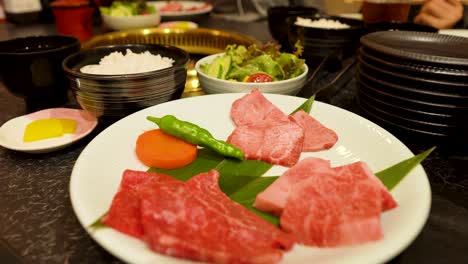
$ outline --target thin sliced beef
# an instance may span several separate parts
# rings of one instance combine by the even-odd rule
[[[302,160],[288,170],[276,180],[265,190],[257,195],[256,199],[253,206],[262,211],[274,214],[279,216],[282,212],[293,186],[297,184],[297,183],[310,177],[328,177],[335,172],[331,167],[329,161],[318,158],[309,157]]]
[[[161,174],[151,173],[139,171],[125,170],[117,193],[114,197],[109,211],[102,219],[103,223],[121,232],[140,239],[143,237],[143,230],[140,219],[140,202],[138,194],[138,189],[143,185],[150,181],[161,182],[175,182],[176,180],[169,176]]]
[[[380,223],[380,216],[382,209],[380,188],[371,180],[362,180],[358,179],[351,182],[343,181],[338,177],[311,177],[295,185],[289,196],[280,220],[283,230],[292,233],[301,244],[320,247],[333,247],[354,245],[381,239],[383,236]]]
[[[293,120],[300,126],[303,128],[305,137],[302,151],[306,152],[309,151],[318,151],[331,148],[336,143],[338,139],[338,135],[332,130],[326,127],[317,120],[304,111],[300,110],[292,115]]]
[[[265,190],[256,197],[254,207],[260,210],[273,213],[280,216],[281,227],[295,236],[299,243],[313,246],[326,247],[348,246],[381,239],[382,235],[380,223],[380,215],[382,211],[391,209],[398,206],[386,188],[370,170],[364,162],[357,162],[338,167],[332,168],[329,161],[318,158],[310,157],[302,160],[288,170]]]
[[[290,167],[297,163],[301,154],[304,137],[302,128],[288,119],[283,121],[275,120],[264,120],[252,125],[245,125],[237,126],[229,137],[227,142],[239,148],[244,152],[244,156],[248,159],[262,160],[274,164]]]
[[[397,207],[397,203],[387,189],[379,179],[372,172],[369,168],[364,162],[360,161],[361,162],[356,162],[339,167],[333,168],[339,177],[344,180],[349,179],[349,175],[352,175],[351,181],[358,178],[361,179],[368,179],[375,183],[376,186],[378,186],[381,192],[382,200],[382,206],[383,212]]]
[[[290,249],[293,245],[294,241],[292,237],[240,205],[231,201],[219,188],[218,183],[219,174],[216,170],[196,176],[187,182],[178,181],[167,175],[127,170],[124,173],[119,190],[113,200],[110,211],[102,220],[105,224],[131,236],[145,240],[154,251],[173,256],[195,260],[219,263],[276,263],[280,261],[284,250]]]
[[[231,117],[234,122],[237,126],[246,125],[251,125],[255,124],[264,120],[279,121],[283,121],[288,120],[288,115],[284,114],[281,110],[269,101],[258,89],[254,89],[248,94],[238,99],[232,104],[231,111]]]
[[[228,139],[228,143],[234,145],[242,150],[247,159],[251,159],[262,160],[274,164],[290,167],[297,163],[300,157],[301,152],[306,151],[316,151],[330,148],[335,144],[338,139],[336,133],[324,126],[305,112],[301,110],[290,116],[285,114],[268,100],[257,88],[234,102],[231,109],[231,118],[237,126]]]
[[[283,250],[292,247],[292,240],[280,230],[243,207],[231,201],[220,190],[217,182],[219,175],[215,170],[196,176],[184,184],[141,188],[141,214],[143,227],[145,234],[145,239],[153,250],[169,255],[186,258],[194,260],[221,263],[277,263],[282,257]]]
[[[219,175],[216,170],[210,173],[197,176],[188,181],[188,184],[192,190],[196,192],[198,196],[206,200],[210,206],[227,216],[234,222],[236,222],[241,226],[248,230],[255,233],[260,233],[255,238],[257,245],[262,238],[266,238],[266,245],[269,246],[278,247],[287,250],[291,249],[294,243],[294,239],[289,235],[283,232],[275,226],[254,214],[239,204],[231,201],[232,200],[221,191],[218,182]]]

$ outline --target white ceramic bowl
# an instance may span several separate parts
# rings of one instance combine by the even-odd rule
[[[201,65],[212,62],[215,58],[224,54],[225,53],[221,53],[208,56],[198,60],[195,66],[201,86],[206,94],[227,93],[249,92],[253,89],[257,88],[264,93],[269,93],[291,95],[296,95],[304,85],[308,74],[308,68],[306,64],[304,64],[304,72],[298,76],[290,79],[279,81],[260,83],[256,83],[240,82],[224,80],[212,77],[206,74],[201,71]]]
[[[160,23],[161,19],[159,12],[154,14],[150,14],[131,16],[110,16],[102,14],[102,18],[105,25],[114,30],[122,30],[140,28],[151,27],[156,26]]]

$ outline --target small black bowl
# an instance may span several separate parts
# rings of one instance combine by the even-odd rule
[[[78,102],[82,108],[90,112],[99,118],[120,118],[147,107],[175,99],[179,99],[184,90],[187,73],[187,66],[189,58],[188,53],[177,47],[153,44],[123,44],[121,45],[104,46],[90,49],[84,49],[79,52],[69,56],[63,62],[63,68],[71,82],[71,88]],[[154,55],[159,55],[171,58],[175,61],[171,67],[163,69],[141,73],[130,74],[104,75],[82,73],[80,69],[84,66],[91,64],[98,64],[102,58],[114,52],[119,52],[126,54],[126,50],[130,50],[134,53],[141,53],[147,51]]]
[[[349,28],[327,28],[307,27],[294,24],[296,23],[297,17],[290,17],[287,19],[288,31],[288,41],[292,47],[298,40],[304,48],[303,56],[306,60],[309,66],[313,67],[318,65],[322,61],[324,57],[331,56],[335,57],[341,60],[349,57],[356,53],[359,46],[359,40],[362,35],[363,24],[361,20],[319,14],[312,16],[301,16],[299,17],[315,20],[322,19],[335,20],[350,26]]]
[[[73,37],[57,35],[51,35],[49,36],[33,36],[22,38],[18,38],[0,42],[0,74],[7,89],[13,94],[25,99],[28,111],[34,111],[47,108],[59,106],[67,102],[68,98],[67,94],[69,85],[62,68],[62,61],[71,54],[80,50],[80,43],[78,39]]]
[[[286,22],[287,18],[294,16],[311,16],[319,13],[319,10],[317,8],[301,6],[276,6],[270,7],[267,11],[267,15],[268,25],[270,33],[275,40],[286,50],[290,48],[288,40],[288,26]]]
[[[383,22],[369,23],[365,23],[364,26],[364,30],[365,34],[366,34],[379,31],[387,31],[391,30],[398,31],[398,30],[405,31],[432,32],[438,32],[438,29],[434,28],[430,26],[418,24],[410,22],[392,21],[385,21]]]
[[[349,25],[349,28],[329,28],[307,27],[301,26],[295,24],[298,16],[288,18],[287,20],[288,32],[298,36],[303,36],[312,39],[326,39],[333,40],[354,39],[358,39],[361,37],[363,28],[363,22],[360,20],[348,18],[338,16],[334,16],[319,14],[309,16],[299,16],[302,18],[314,20],[325,19],[338,21],[345,24]]]

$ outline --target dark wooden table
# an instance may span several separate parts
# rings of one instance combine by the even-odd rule
[[[94,132],[83,140],[60,151],[47,154],[36,155],[14,152],[0,147],[0,263],[121,263],[92,240],[78,222],[72,209],[68,190],[69,180],[75,161],[87,143],[107,125],[101,124]],[[468,263],[468,151],[463,149],[439,148],[423,164],[429,177],[432,189],[432,206],[430,216],[427,223],[419,236],[404,252],[389,263],[461,263]],[[235,31],[255,37],[263,42],[271,39],[266,22],[242,23],[210,18],[199,22],[200,26]],[[360,114],[354,103],[356,87],[352,68],[335,88],[335,92],[322,100]],[[50,24],[43,24],[24,26],[17,26],[6,23],[0,23],[0,40],[31,35],[55,34],[55,27]],[[26,113],[25,105],[22,99],[14,96],[7,92],[4,86],[0,81],[0,125],[12,118]],[[429,147],[432,142],[418,142],[403,139],[413,152],[417,153]],[[324,71],[317,85],[326,84],[336,73]],[[72,100],[66,107],[79,107]],[[100,34],[100,29],[96,28],[96,34]]]

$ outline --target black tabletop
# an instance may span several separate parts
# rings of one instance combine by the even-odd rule
[[[0,148],[0,263],[121,263],[113,257],[91,239],[77,220],[72,209],[68,189],[71,172],[77,158],[83,149],[107,124],[100,124],[95,131],[84,139],[62,150],[46,154],[28,154]],[[390,263],[468,263],[468,149],[447,147],[437,149],[422,163],[429,178],[432,190],[432,202],[430,216],[423,230],[413,243]],[[347,73],[318,99],[360,114],[359,110],[355,106],[356,84],[354,77],[355,70],[352,66]],[[266,21],[246,23],[228,21],[210,18],[199,22],[201,26],[241,32],[263,41],[271,40]],[[27,113],[23,99],[10,95],[0,81],[0,125],[10,119]],[[56,33],[53,25],[15,26],[6,23],[0,24],[0,40],[21,36]],[[422,142],[402,137],[400,139],[416,154],[432,146],[432,142]],[[323,70],[315,87],[309,87],[310,91],[329,82],[336,76],[336,70]],[[72,99],[65,107],[79,108]]]

